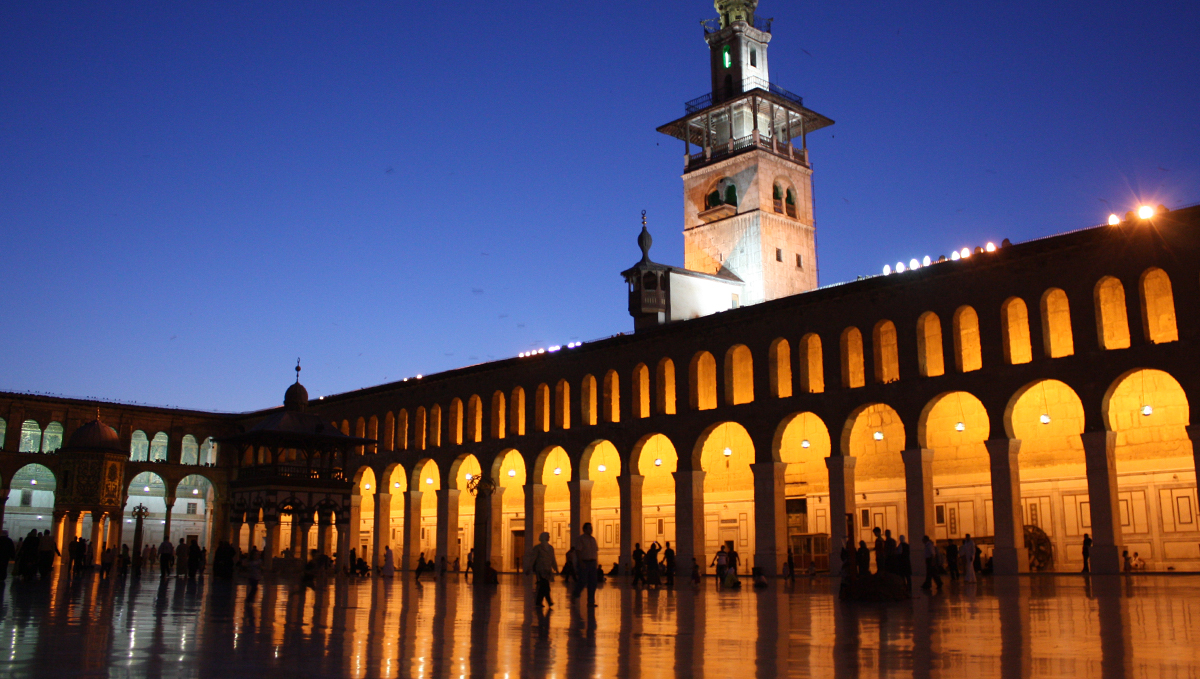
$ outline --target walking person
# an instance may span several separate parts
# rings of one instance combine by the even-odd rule
[[[61,556],[58,548],[49,531],[44,531],[39,542],[38,563],[38,570],[40,578],[44,580],[49,578],[56,557]]]
[[[904,535],[900,535],[898,549],[896,557],[896,567],[897,573],[903,577],[907,588],[911,591],[912,579],[912,567],[910,546],[906,540]]]
[[[871,553],[864,540],[860,540],[855,554],[858,576],[863,577],[870,575],[870,567]]]
[[[0,531],[0,583],[6,581],[10,561],[12,561],[16,554],[16,549],[14,543],[8,535],[7,529]]]
[[[876,573],[880,573],[884,572],[886,563],[885,552],[885,542],[882,536],[882,530],[878,527],[874,527],[873,532],[875,537],[874,544],[874,549]]]
[[[384,577],[391,578],[394,576],[394,556],[390,546],[385,546],[385,551],[383,557],[382,573]]]
[[[553,604],[550,593],[550,583],[554,573],[558,571],[556,558],[553,547],[549,542],[550,536],[548,532],[543,532],[539,537],[539,544],[533,548],[529,567],[529,571],[535,575],[536,582],[535,587],[535,602],[540,610],[543,600],[552,608]]]
[[[938,573],[937,555],[938,551],[932,540],[927,535],[923,537],[923,546],[926,569],[926,578],[921,588],[925,590],[931,591],[933,584],[937,585],[939,591],[943,588],[942,581]]]
[[[717,587],[719,590],[724,579],[726,570],[728,566],[728,554],[725,550],[725,546],[722,545],[710,565],[716,567],[717,583]]]
[[[1090,573],[1090,551],[1093,541],[1089,534],[1085,533],[1083,539],[1082,551],[1083,561],[1083,567],[1081,572],[1086,573]]]
[[[467,557],[467,562],[466,567],[463,572],[464,576],[464,579],[467,579],[467,574],[472,571],[475,561],[475,551],[473,547],[469,551]]]
[[[573,595],[576,599],[586,585],[588,592],[588,608],[595,608],[595,592],[597,585],[598,551],[598,544],[592,534],[593,530],[591,522],[583,524],[583,532],[578,539],[577,557],[579,562],[577,580]]]
[[[963,578],[965,582],[972,583],[976,583],[976,575],[974,565],[976,545],[968,532],[959,551],[960,557],[963,563]]]
[[[631,586],[637,586],[639,582],[644,585],[646,582],[644,566],[644,561],[645,553],[641,548],[639,543],[635,543],[635,548],[632,553],[633,569],[633,579]]]
[[[168,538],[164,538],[158,549],[160,568],[160,577],[165,578],[169,576],[174,562],[174,547]]]
[[[176,548],[175,571],[177,577],[184,578],[187,576],[189,560],[189,550],[184,537],[181,537]]]
[[[670,542],[666,541],[663,553],[666,585],[668,587],[673,587],[674,583],[676,564],[676,556],[675,552],[671,547]]]
[[[655,540],[647,552],[645,557],[646,573],[646,583],[648,586],[652,585],[658,588],[661,584],[658,559],[658,555],[661,549],[660,545]]]
[[[959,550],[953,539],[950,539],[945,549],[945,555],[948,573],[952,581],[958,580],[960,575],[959,570]]]

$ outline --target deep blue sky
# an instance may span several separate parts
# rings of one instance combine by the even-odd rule
[[[314,397],[512,355],[532,347],[598,338],[631,329],[620,271],[636,261],[640,210],[648,210],[657,261],[682,264],[681,143],[653,131],[708,88],[707,55],[698,20],[715,15],[708,0],[614,0],[574,3],[251,2],[37,3],[2,0],[0,21],[0,387],[229,411],[278,404],[297,356],[304,357],[304,381]],[[1200,202],[1200,2],[999,2],[929,3],[763,0],[759,14],[775,17],[771,78],[838,123],[810,136],[822,285],[878,272],[883,264],[1009,237],[1014,242],[1095,224],[1144,200],[1175,206]]]

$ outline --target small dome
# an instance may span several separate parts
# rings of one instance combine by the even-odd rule
[[[285,393],[284,404],[285,409],[299,411],[305,411],[309,398],[307,391],[298,381],[288,388]]]
[[[108,449],[119,451],[125,451],[116,431],[103,423],[98,418],[78,428],[70,437],[67,447],[72,448]]]

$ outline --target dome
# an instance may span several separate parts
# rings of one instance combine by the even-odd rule
[[[285,393],[284,403],[284,407],[289,410],[304,411],[307,405],[309,398],[307,391],[298,381],[290,386]]]
[[[119,437],[116,431],[103,423],[98,418],[78,428],[70,437],[67,448],[109,449],[124,452],[124,448],[121,444]]]

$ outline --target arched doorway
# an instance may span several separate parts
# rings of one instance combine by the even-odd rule
[[[824,460],[831,454],[831,439],[825,423],[816,415],[809,411],[787,416],[776,429],[774,459],[787,465],[785,472],[785,512],[787,524],[787,549],[791,549],[797,569],[807,570],[811,565],[820,571],[829,570],[829,543],[831,515],[828,474]]]
[[[753,442],[745,428],[736,422],[723,422],[711,426],[702,434],[693,451],[693,464],[705,473],[703,484],[704,543],[705,559],[701,564],[703,570],[709,568],[714,555],[721,550],[736,552],[739,571],[748,573],[753,564],[752,556],[755,543],[754,480],[750,465],[754,462],[755,452]]]

